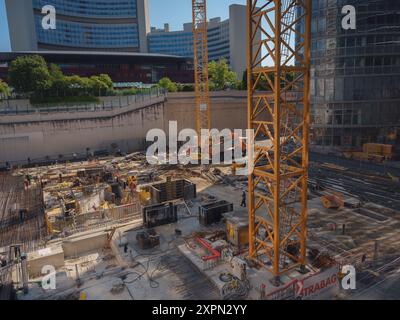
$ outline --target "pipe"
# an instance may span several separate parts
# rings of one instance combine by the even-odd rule
[[[203,261],[207,261],[214,260],[220,258],[221,255],[219,251],[215,250],[205,239],[201,238],[196,238],[196,241],[201,245],[212,253],[211,255],[207,256],[203,256],[202,259]]]

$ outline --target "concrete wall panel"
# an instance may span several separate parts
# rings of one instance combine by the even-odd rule
[[[151,105],[130,106],[110,111],[67,112],[43,113],[20,115],[2,115],[0,121],[0,165],[8,161],[14,163],[26,163],[28,156],[33,162],[37,159],[43,159],[47,156],[55,160],[59,155],[70,156],[74,153],[81,154],[86,153],[86,147],[92,151],[105,150],[112,151],[111,143],[116,143],[122,151],[129,152],[144,150],[146,135],[149,130],[155,128],[163,129],[168,133],[168,121],[178,121],[178,129],[191,128],[195,129],[195,105],[194,92],[169,94],[166,101],[158,100]],[[228,92],[212,92],[211,97],[212,119],[212,127],[219,129],[229,128],[234,129],[241,129],[246,127],[247,120],[246,91],[230,91]]]

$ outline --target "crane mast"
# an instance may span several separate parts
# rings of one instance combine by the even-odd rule
[[[277,286],[282,274],[294,268],[305,271],[307,227],[307,194],[309,139],[310,46],[311,28],[311,0],[247,0],[248,41],[247,45],[248,107],[248,128],[255,131],[254,171],[248,178],[249,194],[249,257],[272,272]]]
[[[196,106],[196,127],[199,140],[200,138],[201,129],[211,129],[210,112],[209,90],[208,73],[208,58],[207,35],[207,23],[206,4],[206,0],[192,0],[193,33],[194,63],[195,92]]]

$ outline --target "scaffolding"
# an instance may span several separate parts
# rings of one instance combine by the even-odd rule
[[[311,0],[247,0],[248,32],[248,128],[255,130],[254,172],[249,177],[249,255],[251,259],[270,270],[274,276],[275,284],[279,286],[279,278],[285,272],[297,267],[304,271],[306,254],[307,189],[308,167],[310,50],[311,10]]]

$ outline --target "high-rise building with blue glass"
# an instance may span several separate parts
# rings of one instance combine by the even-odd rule
[[[400,2],[391,0],[312,0],[312,31],[311,68],[311,94],[313,141],[316,145],[345,148],[359,147],[368,142],[376,142],[396,145],[400,147]],[[344,5],[352,5],[356,10],[356,29],[345,30],[342,26],[342,19],[346,16],[341,12]]]
[[[148,53],[170,55],[187,58],[193,58],[193,32],[191,23],[184,24],[183,30],[170,32],[168,24],[162,29],[150,28],[148,0],[5,0],[12,51],[16,52],[59,51],[70,51],[79,52],[83,51]],[[229,18],[223,21],[219,18],[211,18],[208,23],[208,53],[210,61],[225,58],[240,79],[246,68],[246,6],[233,4],[229,8]],[[53,6],[56,13],[55,29],[44,28],[42,23],[47,21],[48,11],[42,9],[49,5]]]
[[[148,0],[6,0],[7,13],[10,32],[12,51],[57,50],[85,50],[110,51],[147,52],[147,34],[150,30],[148,12]],[[47,5],[52,5],[56,11],[56,29],[43,29],[42,20],[47,15],[42,13],[42,8]]]
[[[207,29],[208,43],[208,55],[210,61],[225,58],[230,65],[232,70],[236,72],[240,79],[246,67],[246,6],[242,5],[231,5],[229,8],[229,18],[223,21],[219,18],[214,18],[209,20]],[[191,23],[185,23],[182,31],[170,31],[167,23],[162,30],[153,28],[148,36],[148,48],[150,53],[159,53],[175,55],[193,58],[193,32]]]

